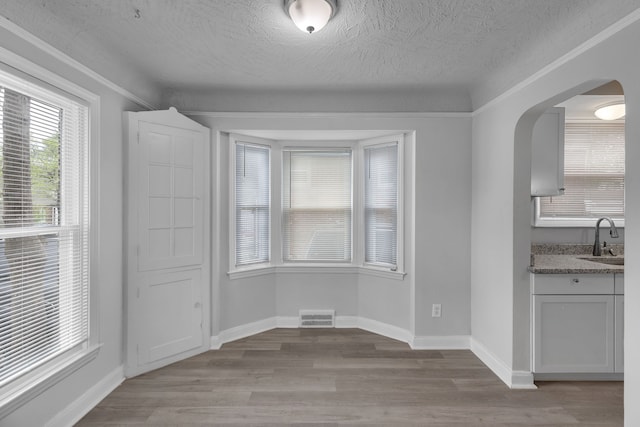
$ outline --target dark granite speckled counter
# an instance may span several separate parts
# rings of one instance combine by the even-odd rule
[[[537,244],[532,246],[531,253],[531,264],[529,268],[530,272],[538,274],[597,274],[620,273],[624,273],[624,265],[614,265],[586,260],[580,258],[591,258],[592,245],[546,244]],[[620,259],[624,259],[624,246],[619,244],[613,244],[609,246],[614,252],[615,256],[608,254],[601,257],[604,261],[615,262]]]

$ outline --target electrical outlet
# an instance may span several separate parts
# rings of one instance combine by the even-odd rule
[[[432,307],[432,317],[441,317],[441,304],[433,304]]]

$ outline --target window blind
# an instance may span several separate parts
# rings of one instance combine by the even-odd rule
[[[236,153],[235,182],[236,248],[236,266],[268,262],[270,257],[270,151],[268,147],[238,142],[235,147]]]
[[[565,124],[565,193],[561,196],[540,198],[539,205],[540,219],[595,219],[606,216],[616,219],[624,219],[624,204],[625,144],[624,123],[570,123]]]
[[[0,377],[0,388],[46,363],[84,346],[88,339],[89,315],[88,310],[89,277],[88,110],[85,106],[54,93],[49,93],[25,83],[4,82],[0,73],[0,162]]]
[[[389,266],[396,266],[397,260],[398,180],[398,144],[365,147],[364,151],[365,195],[365,262]]]
[[[303,151],[283,150],[283,187],[282,191],[283,237],[283,261],[298,261],[351,262],[352,210],[352,154],[350,150],[331,150]]]

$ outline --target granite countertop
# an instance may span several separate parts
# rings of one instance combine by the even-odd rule
[[[531,264],[528,269],[531,273],[546,274],[599,274],[624,273],[624,265],[612,265],[581,259],[582,258],[592,257],[591,252],[591,245],[532,245],[531,254]],[[600,257],[603,261],[610,260],[624,259],[624,249],[623,245],[610,245],[616,255],[615,257],[608,254]]]

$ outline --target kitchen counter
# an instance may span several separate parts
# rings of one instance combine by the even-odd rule
[[[538,274],[595,274],[624,273],[624,265],[613,265],[596,262],[580,259],[580,257],[586,257],[589,255],[563,255],[551,254],[549,255],[532,255],[533,264],[528,268],[530,272]],[[614,257],[609,256],[607,257],[603,256],[602,258],[624,258],[620,256]]]
[[[624,273],[624,265],[614,265],[586,260],[580,258],[599,258],[605,261],[615,262],[624,259],[624,249],[623,245],[611,245],[617,256],[605,255],[601,257],[591,257],[591,245],[546,245],[540,244],[538,245],[532,245],[531,254],[531,264],[528,269],[530,272],[538,274],[599,274],[620,273]]]

